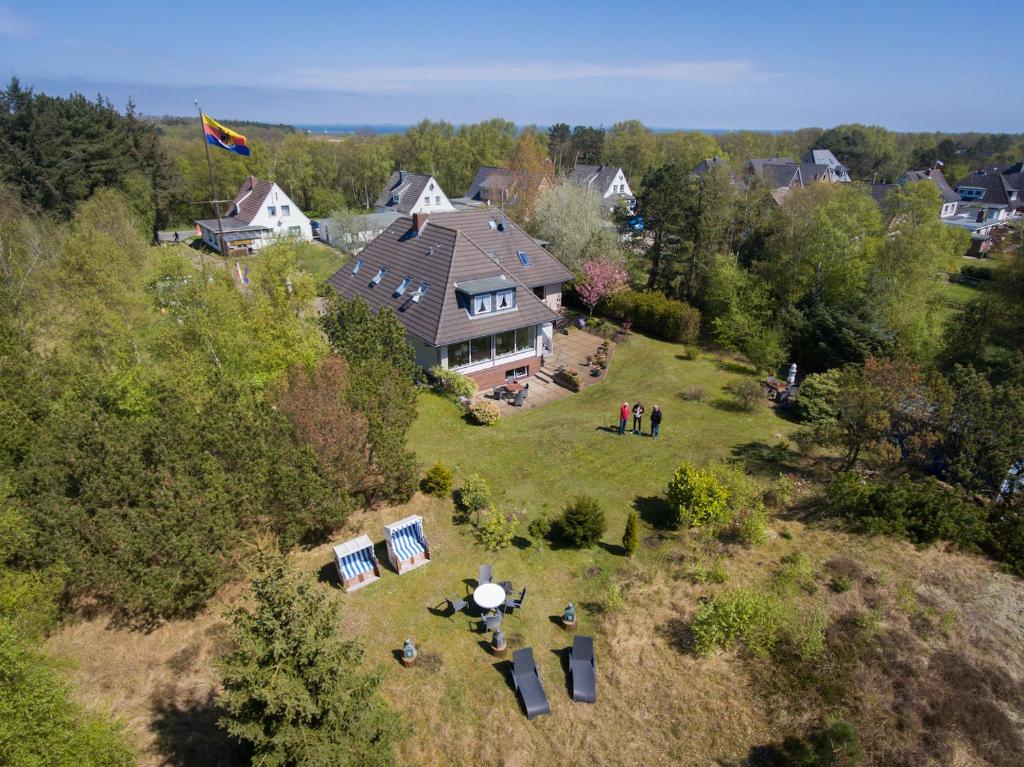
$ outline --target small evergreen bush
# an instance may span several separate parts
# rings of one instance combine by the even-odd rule
[[[501,414],[497,405],[492,402],[484,400],[478,400],[470,406],[469,411],[471,419],[478,425],[492,425],[498,421]]]
[[[426,493],[438,497],[444,497],[449,495],[451,491],[454,477],[453,472],[438,462],[429,469],[421,482],[421,489]]]
[[[552,520],[546,515],[542,515],[533,519],[529,524],[527,530],[531,538],[538,541],[545,539],[550,535],[552,528]]]
[[[732,396],[737,408],[745,412],[754,412],[765,399],[761,383],[753,379],[742,379],[728,384],[727,389]]]
[[[491,508],[488,512],[483,515],[479,524],[476,529],[476,535],[479,542],[489,551],[497,551],[510,545],[514,537],[518,524],[516,520],[507,516],[495,508]]]
[[[636,511],[630,511],[626,522],[622,540],[623,548],[627,556],[633,556],[639,544],[639,518]]]
[[[605,532],[607,525],[604,513],[596,499],[587,495],[580,495],[564,509],[559,525],[560,535],[568,542],[577,547],[591,547],[599,541]]]
[[[456,494],[456,502],[460,510],[467,514],[478,513],[491,506],[493,502],[491,489],[486,481],[478,473],[466,476]]]

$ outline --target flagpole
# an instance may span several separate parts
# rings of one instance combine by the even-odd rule
[[[224,239],[223,227],[216,188],[211,156],[203,122],[203,113],[198,101],[194,100],[196,106],[199,113],[200,121],[200,128],[202,133],[212,193],[212,202],[217,220],[218,224],[218,240],[220,248],[220,253],[222,257],[226,257],[226,251]]]

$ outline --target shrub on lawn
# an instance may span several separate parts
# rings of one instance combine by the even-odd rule
[[[634,327],[654,336],[671,342],[692,343],[697,340],[700,327],[700,312],[695,308],[685,303],[668,298],[659,292],[641,292],[626,290],[617,293],[606,301],[604,308],[607,314],[618,321],[631,320]]]
[[[622,540],[623,548],[627,556],[632,556],[635,552],[638,546],[639,540],[639,534],[638,525],[639,519],[636,511],[630,511],[626,522]]]
[[[455,501],[459,509],[466,514],[478,513],[492,505],[492,492],[487,482],[478,474],[473,473],[465,477],[460,488],[455,493]]]
[[[762,503],[758,502],[740,512],[734,517],[733,523],[736,530],[736,534],[740,541],[749,546],[764,544],[768,538],[768,515]]]
[[[489,511],[482,516],[480,523],[477,527],[476,534],[478,541],[489,551],[496,551],[510,545],[514,537],[518,524],[516,520],[508,517],[502,512],[492,507]]]
[[[769,655],[777,642],[780,626],[780,606],[777,598],[770,593],[749,589],[733,589],[719,594],[700,606],[690,625],[694,640],[694,647],[698,653],[706,655],[717,649],[728,649],[741,642],[753,654],[764,657]]]
[[[699,386],[694,386],[682,391],[681,398],[687,401],[704,401],[706,398],[706,394],[703,388]]]
[[[723,559],[719,557],[713,560],[710,566],[705,565],[703,561],[696,562],[690,569],[690,576],[695,583],[700,584],[712,583],[721,584],[726,582],[728,575],[724,567]]]
[[[728,490],[711,472],[697,468],[689,463],[683,463],[676,472],[668,487],[667,496],[668,509],[666,522],[670,527],[710,525],[719,527],[730,520],[730,511],[728,503]]]
[[[478,425],[492,425],[498,421],[501,414],[497,405],[491,402],[484,400],[480,400],[475,402],[470,406],[469,411],[471,419]]]
[[[455,371],[439,366],[433,366],[427,371],[434,384],[435,388],[442,393],[456,397],[464,397],[471,400],[476,394],[479,389],[476,381]]]
[[[564,509],[559,524],[560,535],[568,542],[577,547],[591,547],[600,540],[606,530],[606,521],[604,513],[596,499],[587,495],[580,495]]]
[[[699,352],[697,348],[693,346],[684,346],[682,351],[680,355],[684,360],[691,361],[695,360],[699,357]]]
[[[726,388],[731,395],[737,408],[745,412],[754,412],[764,399],[764,394],[761,383],[754,379],[742,379],[730,383]]]
[[[438,497],[445,497],[451,492],[454,476],[453,472],[438,462],[429,469],[421,482],[421,489],[426,493]]]
[[[546,515],[542,515],[531,520],[527,528],[529,536],[536,541],[540,541],[545,539],[550,535],[552,528],[552,520]]]

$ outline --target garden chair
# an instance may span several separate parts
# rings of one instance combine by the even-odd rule
[[[524,389],[515,394],[513,405],[516,407],[523,407],[526,395]]]
[[[485,616],[483,621],[485,630],[493,632],[500,628],[502,620],[502,614],[497,612],[493,614]]]
[[[450,599],[443,591],[444,599],[444,603],[447,604],[450,609],[449,618],[462,611],[468,606],[468,602],[462,598],[458,598],[454,600]]]
[[[488,564],[480,565],[478,569],[478,576],[477,583],[480,585],[492,582],[493,578],[492,573],[492,565]]]
[[[593,647],[593,638],[589,636],[575,636],[570,654],[570,674],[574,701],[596,703],[596,670]]]
[[[493,390],[493,396],[492,394],[494,400],[499,400],[503,399],[505,392],[505,386],[496,386]]]
[[[500,581],[498,585],[501,585],[505,592],[506,596],[510,596],[513,591],[513,585],[511,581]]]
[[[522,700],[527,715],[530,720],[538,715],[550,713],[549,704],[538,674],[531,647],[518,649],[513,652],[513,678],[516,689]]]
[[[506,599],[505,606],[506,611],[514,609],[521,609],[524,601],[527,590],[525,586],[522,590],[518,599],[510,596]]]

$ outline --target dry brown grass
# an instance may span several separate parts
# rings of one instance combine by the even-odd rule
[[[663,534],[627,563],[602,551],[538,551],[530,547],[486,555],[472,542],[466,529],[450,524],[451,504],[419,496],[407,508],[378,510],[351,520],[351,532],[378,532],[380,525],[412,511],[423,514],[436,556],[432,563],[400,578],[392,573],[359,592],[344,596],[340,622],[345,632],[366,642],[368,662],[385,670],[385,696],[415,727],[416,734],[399,747],[402,764],[568,765],[743,764],[752,750],[812,725],[820,713],[815,692],[794,703],[791,678],[768,679],[774,668],[729,652],[702,659],[689,650],[686,626],[699,600],[723,587],[695,584],[688,575],[694,562],[723,555],[730,586],[757,583],[769,577],[783,556],[799,549],[814,562],[819,597],[839,627],[843,615],[878,615],[872,648],[847,669],[857,690],[847,714],[859,724],[868,753],[891,760],[919,753],[921,764],[1002,764],[1020,737],[1024,695],[1018,695],[1019,672],[1024,668],[1024,585],[978,558],[881,539],[861,538],[789,521],[775,525],[792,533],[754,549],[727,547],[694,534]],[[167,624],[145,635],[111,627],[101,618],[66,626],[51,639],[51,649],[75,662],[72,674],[83,701],[118,713],[145,752],[143,766],[234,764],[239,754],[215,727],[216,677],[212,661],[226,644],[226,625],[220,616],[240,593],[234,585],[194,620]],[[523,618],[505,619],[511,647],[532,645],[551,705],[551,715],[529,722],[522,714],[503,664],[484,650],[467,617],[451,621],[428,612],[444,589],[454,596],[482,561],[492,561],[497,575],[530,587]],[[599,704],[573,704],[567,691],[564,652],[572,639],[550,620],[570,598],[583,605],[580,631],[597,636]],[[295,562],[310,573],[329,573],[329,546],[296,553]],[[418,667],[405,671],[392,656],[406,635],[416,637],[422,655]],[[627,603],[620,611],[598,614],[608,582],[619,583]],[[962,690],[979,705],[965,708],[940,704]],[[836,594],[827,587],[835,574],[847,575],[851,590]],[[560,576],[539,578],[557,560]],[[942,727],[941,739],[928,735]]]

